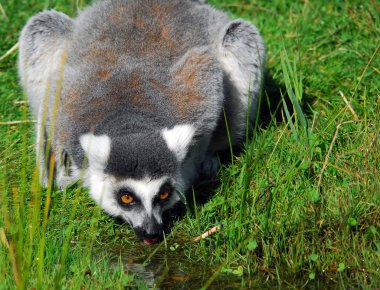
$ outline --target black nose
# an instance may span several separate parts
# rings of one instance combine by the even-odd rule
[[[144,229],[140,228],[135,228],[134,230],[137,237],[147,245],[151,245],[157,243],[161,241],[163,237],[163,230],[152,233],[147,233]]]
[[[163,228],[162,224],[158,223],[154,217],[148,219],[146,219],[141,227],[134,228],[135,233],[138,238],[146,244],[149,245],[156,243],[157,243],[162,240],[163,236]]]

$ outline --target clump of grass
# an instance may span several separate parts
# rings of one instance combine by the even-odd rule
[[[263,269],[275,277],[286,280],[280,273],[300,273],[315,279],[315,273],[322,275],[338,271],[340,275],[357,275],[363,270],[362,280],[375,268],[376,263],[378,236],[369,233],[377,233],[379,210],[376,195],[378,182],[369,187],[364,187],[363,180],[368,175],[368,171],[353,169],[344,161],[330,163],[326,155],[340,154],[349,148],[337,145],[337,128],[331,124],[326,137],[326,129],[308,128],[301,120],[299,111],[295,108],[296,119],[288,113],[279,133],[270,128],[255,134],[254,141],[249,147],[236,161],[234,166],[227,168],[222,177],[222,186],[214,199],[202,209],[201,220],[206,219],[209,223],[222,224],[222,229],[215,243],[217,248],[225,246],[226,252],[222,251],[217,252],[216,259],[230,258],[237,265],[249,260],[247,268]],[[347,254],[354,248],[368,259],[354,260]],[[345,272],[338,266],[343,264],[352,271]],[[338,116],[351,118],[350,114],[339,112]],[[247,192],[244,199],[240,197],[242,191]],[[301,122],[299,129],[293,122]],[[339,142],[347,143],[343,136]],[[360,227],[357,221],[358,215],[361,220]],[[353,135],[351,128],[345,130]],[[287,88],[288,95],[294,93]],[[285,265],[289,272],[283,271]],[[291,104],[298,100],[293,98]],[[343,123],[338,119],[338,125]],[[234,252],[238,247],[239,253]],[[351,126],[351,122],[345,124]]]
[[[136,285],[144,286],[144,284],[135,279],[133,274],[129,274],[121,261],[110,268],[109,257],[103,252],[97,253],[94,260],[94,247],[102,229],[105,238],[109,237],[116,224],[109,224],[100,230],[99,225],[102,221],[102,215],[99,209],[88,199],[86,191],[80,187],[61,190],[52,189],[52,171],[48,172],[49,180],[47,190],[40,186],[36,164],[34,148],[34,123],[27,111],[26,99],[19,87],[15,69],[16,62],[15,53],[11,50],[2,57],[1,67],[5,70],[0,72],[2,105],[0,131],[5,137],[0,142],[1,157],[0,162],[0,274],[1,285],[6,289],[47,288],[59,288],[66,287],[76,289],[86,286],[92,288],[116,287],[121,288]],[[15,29],[9,19],[5,19],[11,27],[0,27],[2,35],[10,35],[2,45],[2,51],[11,41],[16,44],[18,34],[27,17],[23,16],[19,18]],[[51,5],[47,1],[42,5],[34,5],[25,0],[25,4],[10,2],[1,7],[9,15],[15,15],[21,5],[26,12],[28,5],[33,5],[33,9],[46,8]],[[66,5],[71,3],[67,1],[61,2]],[[128,234],[128,230],[124,229],[124,234]]]

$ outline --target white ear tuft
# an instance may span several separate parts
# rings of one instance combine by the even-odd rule
[[[178,160],[181,161],[186,157],[188,147],[190,144],[195,133],[196,129],[193,125],[187,124],[177,125],[170,129],[166,128],[162,130],[162,135],[169,149],[174,152]]]
[[[88,134],[81,135],[79,139],[81,145],[86,154],[89,161],[90,166],[97,169],[103,170],[106,166],[109,157],[111,146],[111,142],[110,138],[106,135],[95,136],[95,135],[91,133],[86,133]]]

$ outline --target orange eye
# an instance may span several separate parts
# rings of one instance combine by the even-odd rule
[[[125,204],[129,204],[133,202],[134,200],[134,198],[130,195],[126,194],[121,196],[121,201]]]
[[[161,200],[165,200],[169,197],[170,193],[167,191],[164,192],[160,194],[160,198]]]

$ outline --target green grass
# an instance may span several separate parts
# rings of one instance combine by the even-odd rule
[[[156,286],[186,285],[196,287],[221,284],[246,287],[282,285],[288,287],[315,287],[380,288],[380,70],[380,6],[373,1],[358,3],[354,1],[231,1],[215,0],[209,2],[228,11],[232,17],[250,20],[260,29],[267,46],[267,78],[261,102],[262,111],[258,125],[242,152],[220,171],[220,183],[206,204],[196,203],[183,219],[175,224],[172,234],[161,245],[147,248],[135,241],[132,231],[128,227],[117,224],[97,208],[83,189],[77,188],[50,192],[37,188],[34,175],[34,136],[33,123],[8,123],[21,120],[31,120],[17,78],[15,51],[0,62],[0,226],[0,288],[102,288],[147,287],[140,277],[127,269],[134,263],[143,264],[148,270],[161,269]],[[16,43],[21,29],[30,16],[45,8],[55,8],[74,16],[78,7],[84,7],[87,1],[59,0],[53,1],[21,0],[0,2],[0,56]],[[192,238],[217,225],[222,228],[216,234],[199,242],[191,242]],[[177,278],[182,266],[184,282]]]

